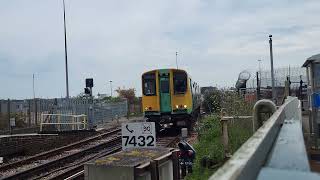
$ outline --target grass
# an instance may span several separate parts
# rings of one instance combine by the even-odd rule
[[[223,164],[224,160],[224,150],[221,138],[222,134],[221,129],[221,125],[219,121],[219,116],[214,115],[203,119],[201,121],[199,124],[198,135],[198,142],[194,146],[196,153],[196,158],[193,169],[193,173],[187,175],[186,180],[202,180],[207,179]],[[247,123],[241,122],[240,124],[236,123],[232,125],[230,124],[228,129],[229,131],[229,147],[232,154],[252,135],[251,128],[245,127],[251,124],[251,122]],[[201,160],[205,157],[209,158],[218,165],[213,168],[207,168],[201,166]]]

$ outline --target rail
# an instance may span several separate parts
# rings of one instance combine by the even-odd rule
[[[320,179],[320,175],[310,171],[307,154],[305,149],[302,129],[301,102],[296,98],[288,97],[283,105],[266,121],[263,124],[253,135],[250,139],[243,144],[224,165],[215,172],[210,178],[210,180],[252,180],[257,179],[261,180],[270,179]]]

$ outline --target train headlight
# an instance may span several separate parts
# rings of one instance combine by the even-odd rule
[[[184,108],[187,108],[187,105],[184,105]]]

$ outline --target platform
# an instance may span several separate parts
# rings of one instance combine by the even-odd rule
[[[173,153],[174,149],[170,148],[154,148],[150,149],[144,148],[139,149],[128,149],[115,154],[98,159],[90,162],[85,165],[85,180],[101,180],[105,179],[122,180],[150,179],[155,176],[159,176],[155,179],[162,180],[170,180],[174,179],[174,174],[177,174],[178,170],[173,167],[177,167],[178,161],[179,160],[175,159]]]

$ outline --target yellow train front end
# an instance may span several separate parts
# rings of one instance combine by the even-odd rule
[[[196,93],[193,82],[186,72],[184,70],[172,69],[161,69],[157,70],[149,71],[142,75],[142,101],[143,111],[146,118],[150,121],[156,122],[158,127],[165,124],[169,124],[173,126],[186,127],[190,126],[192,116],[197,105],[194,100]]]
[[[143,89],[142,96],[142,104],[143,112],[145,116],[158,116],[162,113],[160,113],[159,95],[156,89],[157,89],[159,82],[158,83],[158,78],[155,78],[158,76],[158,72],[157,70],[153,70],[145,73],[142,76],[142,85],[143,83],[142,91]]]

